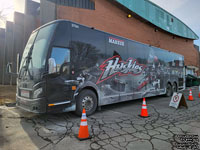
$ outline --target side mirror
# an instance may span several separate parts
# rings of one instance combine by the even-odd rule
[[[53,58],[49,58],[48,63],[49,68],[47,69],[49,69],[48,72],[50,74],[56,73],[57,72],[55,59]]]
[[[12,75],[19,75],[17,73],[13,73],[12,70],[12,63],[8,63],[6,67],[6,73]]]

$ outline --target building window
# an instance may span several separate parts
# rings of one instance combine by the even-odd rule
[[[95,2],[94,2],[91,0],[47,0],[49,1],[57,4],[58,5],[62,5],[67,6],[80,8],[87,9],[95,10]]]

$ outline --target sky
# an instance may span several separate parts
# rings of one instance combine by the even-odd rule
[[[11,19],[13,16],[14,9],[14,5],[12,4],[14,4],[14,0],[0,0],[0,11],[4,10],[3,11],[3,15],[7,16],[7,19],[10,20],[11,20]]]
[[[200,39],[200,0],[149,0],[151,1],[172,14],[183,22],[195,32],[198,36]],[[199,46],[200,46],[200,40],[194,40],[194,43]]]
[[[25,0],[0,0],[0,11],[3,10],[5,10],[2,12],[4,13],[2,14],[7,16],[7,20],[9,21],[13,21],[14,14],[14,10],[15,11],[19,12],[24,13]],[[0,27],[5,27],[4,21],[3,23],[0,19]],[[33,1],[40,2],[40,0],[31,0]]]

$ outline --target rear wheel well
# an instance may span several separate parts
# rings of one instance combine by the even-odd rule
[[[175,81],[172,83],[175,84],[177,87],[177,82]]]
[[[171,82],[169,81],[168,80],[167,85],[170,84],[168,85],[172,86]]]
[[[172,86],[171,82],[168,81],[166,85],[166,91],[165,96],[169,97],[172,96],[173,91],[172,90]]]
[[[176,81],[173,82],[173,87],[175,85],[176,86],[176,91],[173,92],[177,92],[178,91],[178,85]],[[173,88],[174,88],[174,87]]]

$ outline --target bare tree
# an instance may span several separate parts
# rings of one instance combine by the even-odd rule
[[[4,24],[5,24],[6,20],[6,17],[7,19],[5,12],[4,14],[5,9],[1,9],[0,12],[0,22]]]
[[[2,24],[4,27],[9,14],[9,11],[13,9],[13,6],[8,6],[6,7],[2,7],[0,10],[0,27]]]

